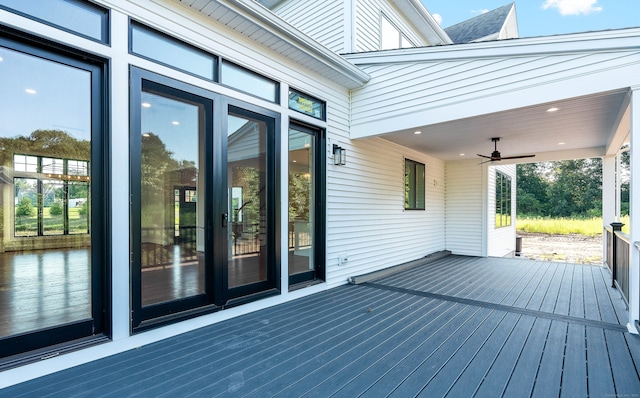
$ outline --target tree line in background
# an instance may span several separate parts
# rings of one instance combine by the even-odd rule
[[[538,163],[522,164],[517,165],[517,211],[519,217],[552,217],[589,218],[602,216],[602,158],[597,158]],[[621,187],[621,215],[629,215],[629,181],[628,177],[629,163],[629,152],[624,152],[621,157],[622,182]]]

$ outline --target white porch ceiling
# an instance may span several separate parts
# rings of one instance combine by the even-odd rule
[[[492,137],[501,137],[498,148],[503,157],[527,154],[536,154],[535,158],[521,160],[518,162],[532,162],[604,155],[606,147],[616,132],[622,114],[627,106],[628,90],[624,89],[517,109],[404,130],[382,135],[387,140],[425,153],[443,160],[480,159],[476,154],[490,155],[493,150]],[[546,112],[551,108],[558,108],[557,112]],[[419,135],[413,133],[421,131]]]

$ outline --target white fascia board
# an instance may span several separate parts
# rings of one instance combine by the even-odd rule
[[[413,48],[349,54],[344,57],[357,65],[368,65],[411,62],[432,62],[467,59],[485,59],[495,57],[512,57],[547,54],[612,51],[625,50],[636,50],[640,48],[640,28],[631,28],[627,29],[612,30],[564,35],[548,36],[532,38],[523,38],[442,46]]]
[[[311,56],[323,65],[342,74],[352,82],[346,87],[351,89],[361,87],[369,81],[370,76],[345,58],[335,53],[311,38],[254,0],[210,0],[222,5],[253,24],[277,37],[288,45],[288,49],[293,49]],[[287,48],[284,49],[283,56],[287,56]]]
[[[398,9],[402,10],[406,18],[411,21],[421,35],[422,35],[433,45],[453,44],[453,42],[444,30],[427,10],[419,0],[390,0]]]
[[[612,156],[618,154],[622,146],[629,138],[630,131],[631,127],[630,106],[632,88],[631,88],[617,117],[614,129],[609,135],[609,139],[606,148],[606,156]]]

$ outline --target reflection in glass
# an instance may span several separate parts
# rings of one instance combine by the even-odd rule
[[[314,182],[315,169],[314,154],[314,135],[291,128],[289,132],[289,175],[288,179],[289,193],[289,276],[315,270],[314,257],[314,227],[315,217],[313,205],[315,201]]]
[[[199,119],[203,110],[201,106],[143,91],[141,110],[141,258],[142,306],[174,300],[204,293],[204,221],[202,204],[203,194],[201,187],[199,168],[203,154],[199,148],[204,148],[198,143],[203,139]]]
[[[264,122],[230,114],[228,118],[228,160],[227,169],[228,177],[230,228],[227,228],[229,234],[228,241],[229,262],[228,267],[228,287],[231,288],[243,285],[267,280],[267,255],[266,246],[267,226],[266,191],[266,126]]]
[[[91,73],[86,71],[0,47],[0,141],[0,300],[0,338],[70,323],[91,318],[91,246],[89,210],[91,139]],[[70,164],[83,164],[83,172],[70,173]]]
[[[104,9],[86,1],[78,0],[2,0],[1,5],[19,12],[78,33],[96,40],[106,42],[108,38],[106,34],[107,26],[107,17],[108,11]]]
[[[276,102],[278,93],[278,84],[273,81],[255,73],[229,62],[223,61],[221,69],[221,83],[272,102]]]

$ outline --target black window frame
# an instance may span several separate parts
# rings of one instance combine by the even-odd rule
[[[196,46],[192,45],[172,36],[131,18],[129,20],[129,30],[128,35],[129,39],[128,48],[129,53],[136,56],[167,67],[207,81],[219,83],[221,62],[220,57]],[[133,32],[135,26],[162,37],[168,42],[180,46],[191,49],[202,54],[210,57],[213,62],[211,74],[211,78],[209,78],[162,61],[134,51],[133,48]]]
[[[304,115],[312,117],[319,120],[326,121],[326,102],[314,97],[294,88],[290,88],[289,91],[288,100],[287,104],[289,109],[295,111]],[[298,96],[321,104],[321,114],[319,118],[309,113],[302,111],[291,106],[291,94],[299,95]]]
[[[404,210],[426,210],[426,164],[406,158],[404,160],[404,185],[405,189],[404,202]],[[412,204],[410,200],[409,192],[412,188],[416,193]],[[419,184],[419,169],[421,165],[423,175],[422,176],[422,185]],[[422,198],[422,206],[420,206],[419,198]],[[410,174],[414,176],[413,180],[409,179]],[[408,168],[411,171],[408,173]]]
[[[65,2],[73,3],[84,8],[93,10],[100,14],[102,22],[101,33],[101,38],[99,39],[62,25],[60,25],[42,18],[37,17],[6,5],[2,4],[2,0],[0,0],[0,8],[10,12],[49,26],[59,29],[102,44],[110,45],[111,40],[110,33],[110,9],[98,5],[92,2],[81,0],[65,0]]]
[[[238,92],[242,92],[243,93],[259,99],[265,101],[277,104],[281,103],[280,102],[280,83],[261,74],[240,65],[232,61],[222,58],[218,62],[218,81],[220,85],[230,88]],[[242,70],[246,72],[247,74],[254,75],[265,80],[273,82],[275,86],[274,99],[272,100],[256,94],[241,89],[237,87],[227,83],[223,82],[224,77],[222,68],[224,64],[228,64],[234,67]]]
[[[502,228],[512,226],[512,202],[511,198],[512,192],[512,177],[500,171],[496,171],[495,184],[495,228]]]

